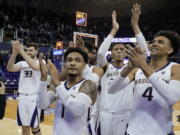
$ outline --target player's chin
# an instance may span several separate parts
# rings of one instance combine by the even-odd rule
[[[120,57],[115,60],[120,61],[124,60],[124,58],[122,57]]]
[[[31,54],[27,54],[29,57],[34,58]]]
[[[79,74],[76,72],[68,72],[68,75],[71,76],[77,76]]]

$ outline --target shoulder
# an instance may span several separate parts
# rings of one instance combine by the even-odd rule
[[[180,64],[176,64],[172,65],[171,71],[172,77],[172,79],[176,80],[180,80]]]
[[[90,91],[91,91],[91,92],[95,90],[96,90],[96,85],[93,81],[89,80],[84,80],[86,81],[83,81],[80,87],[80,91],[81,90],[85,91],[83,90],[87,91],[85,90]]]
[[[91,86],[95,84],[92,80],[87,80],[89,79],[85,80],[84,80],[81,85],[81,86],[86,85],[87,85]]]
[[[104,72],[104,70],[100,67],[94,66],[92,72],[98,74],[100,76],[102,76]]]

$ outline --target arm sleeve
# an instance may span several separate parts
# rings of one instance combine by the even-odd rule
[[[147,58],[148,54],[148,48],[147,43],[143,34],[141,33],[136,34],[135,36],[137,40],[138,45],[146,51],[145,55],[146,55]]]
[[[159,76],[157,73],[154,73],[148,78],[150,82],[154,87],[159,94],[167,100],[170,105],[172,105],[176,103],[176,102],[180,100],[180,81],[176,80],[171,80],[168,82],[164,80],[160,77]]]
[[[3,119],[5,113],[6,101],[6,97],[3,93],[1,96],[0,94],[0,119]]]
[[[111,81],[110,80],[109,85],[108,92],[110,93],[114,93],[119,91],[124,88],[129,84],[130,84],[130,79],[127,77],[125,77],[125,78],[120,75],[116,77]]]
[[[101,67],[103,67],[107,64],[106,53],[109,49],[112,41],[113,37],[112,35],[108,35],[106,39],[105,37],[105,39],[101,45],[98,51],[97,56],[97,64]]]
[[[43,109],[45,109],[55,101],[55,97],[56,97],[54,93],[51,91],[47,91],[47,82],[43,82],[41,81],[39,86],[37,100],[37,104],[38,108]]]
[[[74,115],[79,117],[83,115],[86,111],[91,106],[92,102],[91,98],[87,95],[83,93],[79,93],[76,95],[69,94],[67,90],[63,87],[61,86],[63,85],[59,85],[56,89],[57,93],[65,107],[67,107]]]

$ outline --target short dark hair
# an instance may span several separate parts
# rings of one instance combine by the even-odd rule
[[[80,54],[81,54],[81,55],[83,58],[86,64],[88,63],[88,54],[86,52],[79,48],[68,48],[65,53],[64,56],[64,61],[66,61],[67,56],[71,53],[76,52]]]
[[[27,48],[32,47],[36,48],[34,49],[37,50],[39,49],[37,44],[35,43],[28,43],[26,44]]]
[[[168,56],[172,56],[176,54],[179,50],[180,43],[180,39],[179,34],[174,31],[166,30],[160,30],[157,34],[156,33],[154,37],[161,36],[163,36],[169,39],[171,43],[171,45],[173,49],[173,52]]]
[[[126,45],[123,43],[112,43],[109,49],[111,52],[112,50],[114,47],[114,46],[119,45]]]

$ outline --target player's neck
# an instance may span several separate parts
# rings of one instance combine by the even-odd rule
[[[71,87],[82,80],[82,77],[80,76],[67,76],[67,87],[70,88]]]
[[[35,57],[31,59],[36,60],[37,60],[37,57]]]
[[[122,67],[124,64],[124,62],[122,61],[113,61],[112,64],[116,67]]]
[[[156,71],[160,69],[165,66],[168,62],[167,58],[165,57],[152,57],[149,64],[152,68]]]

